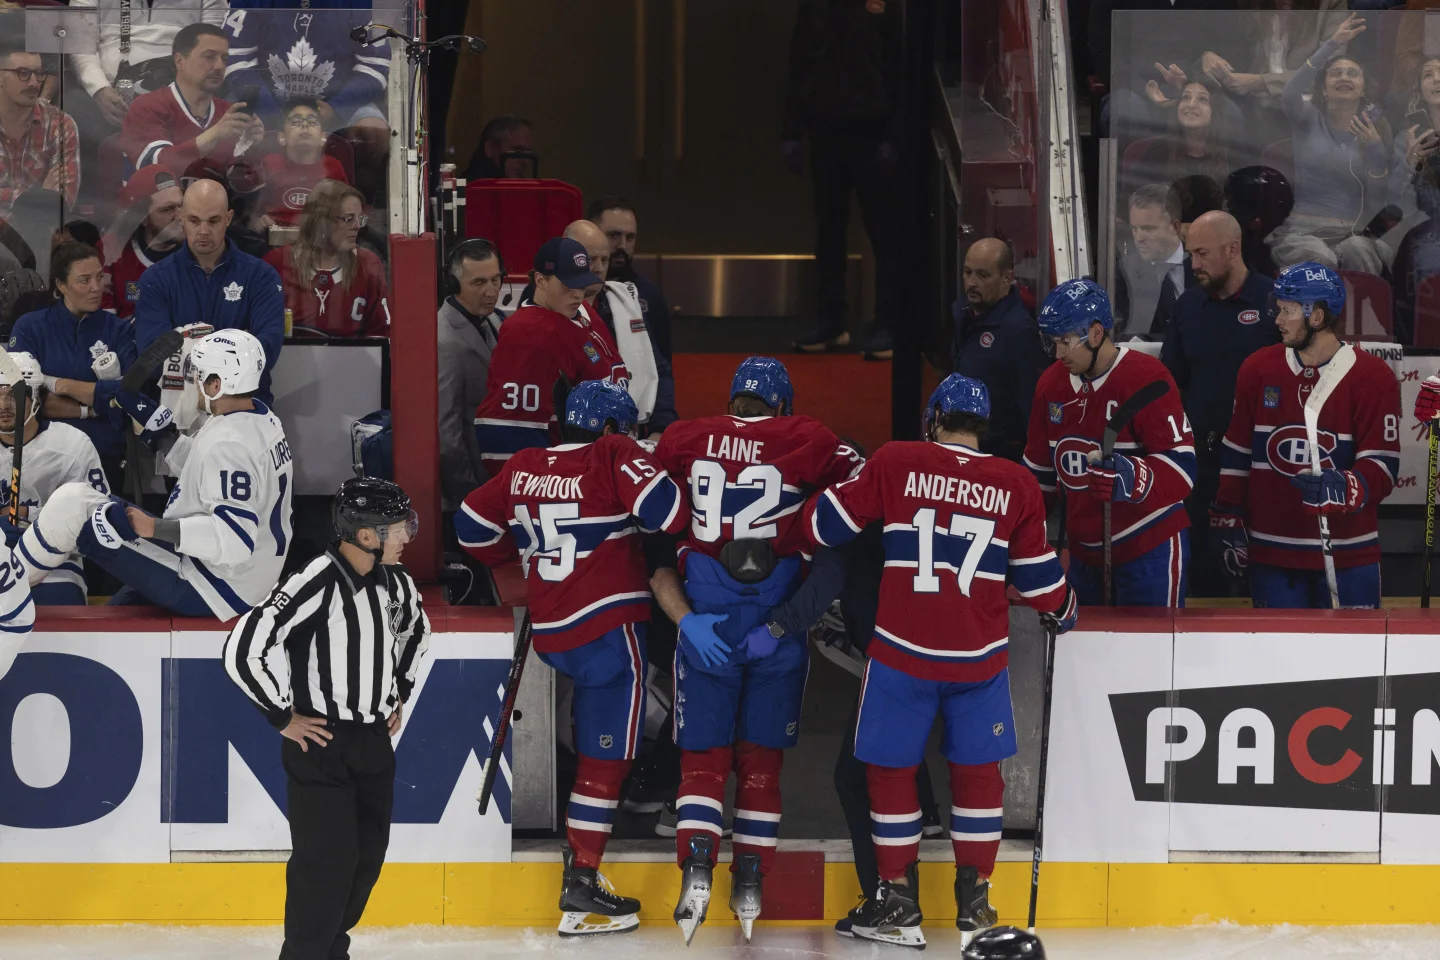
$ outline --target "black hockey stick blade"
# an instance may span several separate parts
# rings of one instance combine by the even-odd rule
[[[503,756],[503,752],[511,726],[511,721],[532,639],[532,625],[528,610],[523,619],[515,652],[512,661],[504,698],[497,719],[489,756],[485,764],[483,780],[478,798],[478,809],[481,817],[487,813],[494,785]]]
[[[1169,390],[1169,384],[1161,379],[1149,383],[1142,387],[1120,404],[1108,421],[1102,436],[1102,456],[1107,458],[1111,455],[1119,433],[1143,408],[1166,394]]]
[[[156,380],[163,365],[184,343],[185,337],[178,330],[168,330],[161,334],[137,358],[126,371],[122,380],[121,387],[126,391],[132,393],[140,392],[148,384]]]

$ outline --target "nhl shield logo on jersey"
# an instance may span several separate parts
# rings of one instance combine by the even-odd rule
[[[613,745],[613,736],[609,734],[602,734],[599,738],[599,745],[601,749],[610,749]]]
[[[1063,405],[1057,402],[1050,402],[1048,405],[1048,410],[1050,422],[1054,424],[1061,424],[1063,417]]]
[[[1266,458],[1272,469],[1284,476],[1293,477],[1312,470],[1312,463],[1306,429],[1302,426],[1293,424],[1274,429],[1266,442]],[[1321,469],[1330,469],[1335,467],[1332,457],[1338,441],[1336,433],[1326,430],[1317,431],[1317,441],[1321,449]]]
[[[599,354],[595,347],[589,343],[583,344],[583,349],[586,355],[592,363],[599,362],[600,358]]]
[[[1054,454],[1054,460],[1057,472],[1067,488],[1078,491],[1088,489],[1088,484],[1083,479],[1088,470],[1088,454],[1092,451],[1099,451],[1099,445],[1095,440],[1083,437],[1067,436],[1057,443]]]

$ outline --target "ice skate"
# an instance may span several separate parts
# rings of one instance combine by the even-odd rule
[[[565,868],[559,905],[562,915],[558,930],[561,937],[582,937],[629,931],[638,928],[638,912],[641,906],[638,900],[617,895],[609,881],[594,868],[575,867],[572,863],[573,853],[568,848],[564,855]]]
[[[865,901],[851,912],[851,936],[914,949],[925,949],[926,942],[921,926],[923,918],[918,902],[918,864],[912,863],[906,870],[907,885],[898,885],[885,881],[881,882],[875,899]]]
[[[747,944],[751,939],[754,921],[760,916],[762,903],[762,877],[760,865],[760,858],[758,854],[743,854],[738,859],[736,868],[732,875],[732,890],[729,902],[729,907],[739,921]]]
[[[682,882],[680,894],[674,913],[674,919],[684,933],[686,945],[690,945],[697,929],[705,920],[712,889],[713,864],[711,858],[713,840],[708,836],[696,835],[690,841],[690,854],[682,864]]]
[[[855,938],[853,927],[858,918],[863,917],[868,908],[869,898],[862,894],[858,904],[848,912],[846,916],[836,921],[833,929],[837,935],[848,938]]]
[[[977,869],[972,866],[958,866],[954,888],[957,910],[956,926],[962,934],[962,950],[977,933],[994,925],[998,918],[997,912],[988,901],[989,881],[979,879]]]

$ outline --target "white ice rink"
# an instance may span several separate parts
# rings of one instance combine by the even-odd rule
[[[930,946],[925,953],[837,938],[828,927],[761,927],[748,948],[733,924],[702,928],[688,952],[674,927],[645,926],[635,933],[580,941],[561,941],[549,930],[499,928],[419,927],[360,930],[351,947],[352,960],[462,960],[547,956],[595,960],[751,958],[900,960],[913,956],[959,957],[959,934],[952,928],[927,928]],[[1189,928],[1106,929],[1042,931],[1048,957],[1069,960],[1309,960],[1328,958],[1379,960],[1434,960],[1440,956],[1440,927],[1244,927],[1230,925]],[[119,926],[115,927],[0,927],[0,960],[260,960],[277,957],[281,937],[278,927],[165,927]]]

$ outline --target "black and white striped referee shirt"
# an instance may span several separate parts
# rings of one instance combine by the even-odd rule
[[[253,608],[239,620],[225,642],[223,657],[228,675],[258,705],[277,730],[287,726],[292,710],[304,716],[367,723],[388,719],[399,703],[409,699],[431,630],[416,584],[401,565],[375,565],[370,574],[361,577],[334,546],[276,587],[265,602]]]

